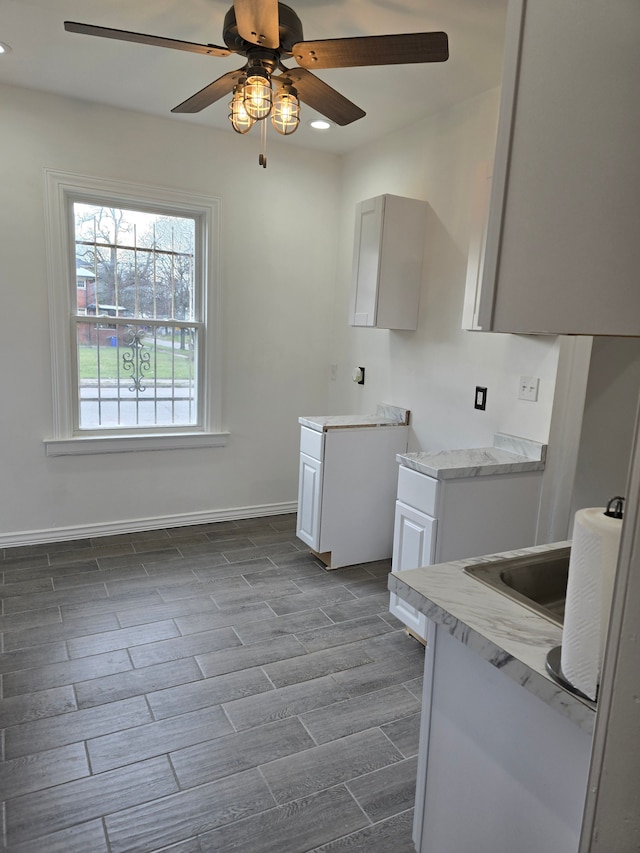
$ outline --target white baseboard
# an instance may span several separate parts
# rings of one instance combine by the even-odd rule
[[[204,511],[193,513],[137,519],[133,519],[85,525],[0,534],[0,548],[4,548],[112,535],[173,527],[178,527],[292,513],[297,511],[297,502],[282,503]]]

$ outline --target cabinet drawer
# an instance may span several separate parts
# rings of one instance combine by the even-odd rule
[[[397,499],[420,511],[432,516],[436,516],[436,504],[438,480],[420,473],[401,465],[399,469]]]
[[[300,452],[322,462],[324,453],[324,440],[325,434],[302,426],[300,436]]]

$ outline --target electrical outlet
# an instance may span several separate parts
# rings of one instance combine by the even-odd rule
[[[484,411],[486,409],[487,389],[486,387],[476,386],[475,395],[474,408],[480,410]]]
[[[331,381],[336,381],[337,377],[338,370],[338,366],[335,362],[330,365],[330,375]]]
[[[518,394],[518,399],[528,401],[534,402],[538,400],[539,378],[530,376],[521,376],[520,378]]]
[[[361,385],[365,385],[365,367],[360,366],[353,369],[352,378],[354,382]]]

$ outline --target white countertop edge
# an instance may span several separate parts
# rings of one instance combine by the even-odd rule
[[[405,426],[405,424],[395,420],[373,416],[355,416],[316,416],[300,417],[298,420],[299,424],[306,427],[319,432],[336,429],[361,428],[394,427]]]
[[[304,416],[297,418],[300,425],[319,432],[336,429],[388,427],[408,426],[410,414],[409,410],[384,404],[378,404],[376,414],[366,415],[359,415],[355,414],[345,415]]]
[[[396,460],[403,466],[436,479],[448,479],[539,471],[543,470],[545,466],[547,445],[528,439],[503,433],[496,433],[491,447],[464,448],[451,450],[412,452],[397,455]]]
[[[549,651],[561,643],[562,629],[541,616],[463,573],[464,566],[541,552],[568,546],[568,541],[425,567],[389,575],[388,586],[390,590],[515,681],[590,733],[594,727],[595,713],[592,707],[557,684],[546,671],[546,657]]]
[[[403,466],[436,479],[449,479],[537,471],[543,470],[545,466],[544,461],[522,456],[493,447],[451,451],[442,451],[438,453],[412,453],[398,454],[395,459]]]

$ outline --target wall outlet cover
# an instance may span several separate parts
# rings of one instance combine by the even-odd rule
[[[521,376],[519,382],[518,399],[533,402],[537,401],[540,381],[538,377],[528,376]]]

